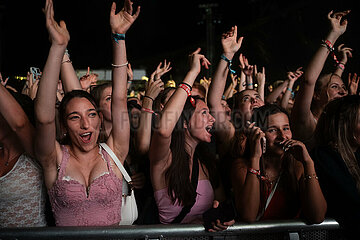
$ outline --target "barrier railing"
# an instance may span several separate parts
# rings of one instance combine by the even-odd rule
[[[301,221],[294,220],[278,221],[264,221],[251,224],[243,223],[237,223],[226,230],[221,232],[213,233],[207,232],[202,225],[186,224],[172,225],[140,225],[108,227],[46,227],[42,228],[38,227],[28,228],[0,228],[0,240],[43,239],[74,239],[78,240],[85,239],[176,239],[268,239],[287,239],[294,240],[307,239],[322,240],[343,239],[339,228],[339,224],[333,219],[326,219],[323,223],[319,224],[309,225]]]

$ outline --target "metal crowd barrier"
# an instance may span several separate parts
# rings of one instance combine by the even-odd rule
[[[300,240],[304,239],[309,240],[331,240],[343,239],[338,223],[332,219],[326,219],[323,223],[319,224],[309,225],[301,221],[296,220],[276,221],[264,221],[250,224],[244,223],[237,223],[226,230],[221,232],[213,233],[207,232],[202,225],[189,224],[153,225],[140,225],[108,227],[49,227],[17,228],[0,228],[0,240],[43,239],[74,239],[78,240],[85,239],[142,239],[146,240],[185,239],[208,240],[227,239],[248,239],[252,240],[263,239],[277,240],[278,239]]]

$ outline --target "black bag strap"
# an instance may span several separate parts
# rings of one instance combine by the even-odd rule
[[[199,169],[199,164],[197,156],[196,158],[194,157],[192,168],[191,184],[193,185],[193,189],[196,191],[198,183]],[[195,198],[192,203],[186,206],[184,206],[179,214],[172,222],[173,223],[180,223],[184,218],[190,211],[196,201],[196,195],[195,193]]]

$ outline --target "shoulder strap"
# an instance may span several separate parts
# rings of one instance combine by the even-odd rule
[[[115,163],[121,172],[124,178],[128,183],[132,181],[130,176],[128,174],[124,167],[121,163],[117,156],[114,153],[106,143],[100,143],[100,146],[108,153]]]
[[[195,161],[193,158],[192,173],[191,182],[196,193],[198,182],[199,168],[199,164],[197,156]],[[179,214],[172,222],[173,223],[180,223],[184,218],[190,211],[196,201],[196,195],[195,193],[195,198],[192,203],[186,206],[184,206]]]

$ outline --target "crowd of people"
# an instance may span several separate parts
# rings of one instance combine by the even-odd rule
[[[319,224],[327,217],[335,218],[350,236],[357,231],[360,221],[360,97],[358,93],[358,75],[349,73],[348,82],[344,82],[342,75],[353,50],[340,43],[336,53],[334,47],[338,38],[346,32],[348,11],[327,13],[330,29],[307,65],[287,73],[287,79],[276,83],[268,92],[265,87],[267,80],[264,66],[260,71],[240,52],[243,39],[235,26],[221,36],[222,54],[219,58],[215,73],[209,79],[201,78],[200,72],[211,64],[199,47],[189,55],[189,69],[181,83],[166,85],[161,78],[173,68],[167,60],[159,64],[148,80],[145,91],[135,97],[127,97],[133,75],[126,53],[126,34],[140,14],[140,7],[133,9],[131,0],[126,0],[120,12],[114,2],[111,7],[110,18],[113,52],[111,82],[97,84],[97,75],[89,73],[78,79],[67,48],[70,38],[65,22],[54,20],[53,0],[46,0],[44,11],[51,47],[40,79],[30,74],[22,92],[16,91],[1,78],[0,91],[0,227],[65,226],[109,226],[139,224],[201,223],[211,232],[225,230],[237,221],[250,223],[263,220],[300,219],[310,224]],[[322,71],[328,58],[335,63],[331,73]],[[240,70],[237,75],[232,62],[235,55],[239,56]]]

